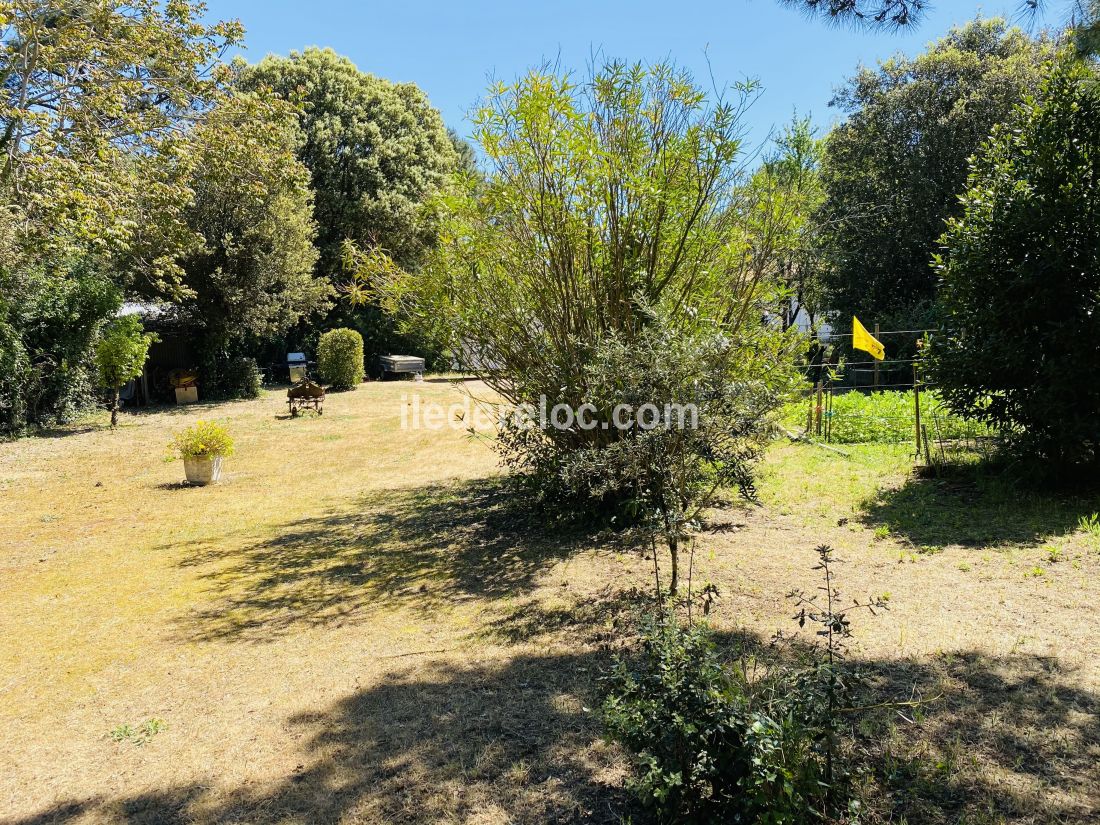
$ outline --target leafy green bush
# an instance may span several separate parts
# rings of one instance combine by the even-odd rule
[[[0,214],[0,432],[17,433],[29,427],[67,420],[95,403],[96,369],[92,359],[93,343],[104,322],[113,316],[120,303],[119,294],[94,259],[72,258],[36,254],[33,261],[21,260],[3,242],[3,224],[8,216]]]
[[[843,810],[857,818],[861,803],[852,796],[851,748],[841,747],[867,720],[867,712],[890,702],[865,702],[860,695],[868,685],[859,670],[846,662],[853,612],[887,610],[887,596],[849,601],[836,586],[834,549],[822,544],[815,549],[822,586],[789,594],[798,611],[793,618],[801,628],[811,628],[813,643],[797,648],[779,643],[792,639],[780,636],[767,649],[754,656],[742,649],[738,658],[723,661],[707,626],[691,624],[691,593],[688,597],[688,625],[681,625],[673,610],[663,611],[643,625],[640,652],[631,660],[616,660],[602,710],[608,732],[637,757],[633,789],[663,823],[740,823],[744,825],[791,825],[813,821],[834,821]]]
[[[825,732],[811,722],[816,715],[810,706],[818,694],[798,688],[808,683],[770,677],[751,682],[743,669],[726,666],[716,650],[710,631],[703,626],[685,627],[667,614],[644,626],[640,654],[632,661],[618,660],[609,679],[610,689],[602,710],[609,734],[635,754],[637,771],[631,787],[662,822],[705,823],[764,823],[778,825],[808,822],[825,809],[824,762],[813,746]]]
[[[234,451],[234,442],[226,427],[216,422],[199,420],[193,426],[189,427],[177,434],[169,445],[173,452],[181,457],[210,458],[231,456]]]
[[[223,385],[225,389],[233,398],[256,398],[260,396],[262,389],[262,375],[255,359],[243,356],[238,356],[230,359],[226,365],[223,375]]]
[[[346,328],[338,328],[324,333],[320,338],[318,344],[318,365],[321,378],[334,389],[353,389],[364,379],[364,346],[362,336],[354,330]]]
[[[945,253],[935,261],[941,274],[940,299],[949,331],[932,339],[927,365],[949,406],[958,413],[1002,429],[1029,469],[1064,481],[1067,469],[1079,470],[1085,478],[1095,479],[1100,463],[1100,386],[1093,376],[1100,365],[1100,219],[1100,83],[1092,67],[1068,58],[1052,73],[1038,102],[1027,104],[1019,129],[998,129],[974,163],[960,218],[950,221],[941,243]]]
[[[834,395],[829,423],[830,428],[830,441],[843,444],[912,442],[915,438],[915,411],[912,391],[884,391],[868,393],[854,391]],[[984,424],[968,421],[950,412],[934,391],[923,391],[921,395],[921,410],[922,422],[928,429],[930,437],[951,438],[982,437],[992,435],[994,431]],[[807,420],[809,400],[801,400],[787,405],[783,412],[783,422],[789,427],[804,428]]]
[[[526,481],[532,499],[569,518],[588,516],[649,528],[669,549],[671,557],[670,593],[678,588],[678,550],[691,532],[701,510],[709,505],[719,490],[737,489],[747,498],[753,498],[753,467],[769,436],[768,418],[780,403],[795,374],[783,368],[786,339],[769,335],[734,342],[720,325],[690,331],[678,328],[659,313],[632,337],[610,336],[592,346],[590,361],[577,381],[585,388],[578,401],[576,425],[566,430],[537,426],[533,416],[505,416],[498,437],[505,464]],[[587,426],[581,419],[582,411],[589,413]],[[756,343],[750,356],[747,340]],[[600,420],[616,426],[598,427]]]
[[[108,326],[95,346],[95,360],[101,382],[112,391],[111,426],[116,426],[119,406],[119,390],[124,384],[141,375],[150,346],[157,339],[156,335],[144,332],[140,320],[134,315],[127,315],[117,319]]]

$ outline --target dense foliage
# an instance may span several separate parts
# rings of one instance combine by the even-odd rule
[[[323,333],[319,339],[317,355],[319,372],[322,380],[331,385],[332,389],[343,390],[354,389],[364,379],[364,346],[362,336],[353,329],[339,328]]]
[[[97,259],[70,254],[59,258],[45,255],[36,259],[23,255],[15,242],[8,246],[9,256],[0,258],[0,432],[18,432],[31,425],[66,419],[92,403],[94,382],[90,350],[103,320],[113,314],[120,304],[120,293]]]
[[[347,240],[363,247],[380,247],[401,265],[413,269],[436,240],[437,219],[426,204],[460,165],[473,162],[464,143],[446,129],[439,114],[415,84],[397,84],[358,70],[351,61],[329,49],[311,48],[285,56],[269,56],[242,72],[245,88],[270,89],[297,108],[304,137],[297,154],[311,174],[318,249],[317,274],[339,285],[345,280],[343,246]],[[420,352],[431,358],[434,354],[416,332],[402,335],[393,319],[372,301],[353,305],[340,301],[324,320],[323,327],[343,326],[356,329],[364,337],[369,355],[406,351]]]
[[[344,239],[380,244],[410,266],[434,240],[434,220],[424,204],[460,162],[473,170],[469,147],[447,131],[418,88],[367,76],[330,51],[312,49],[252,66],[222,63],[221,56],[243,36],[239,23],[204,23],[205,8],[194,0],[110,0],[106,2],[0,2],[0,305],[0,430],[10,432],[71,414],[90,397],[90,354],[98,331],[126,298],[173,303],[196,362],[210,397],[254,393],[258,378],[250,358],[286,335],[308,344],[300,324],[330,307]],[[376,308],[348,310],[340,309],[383,350],[395,339],[393,321]]]
[[[217,358],[207,362],[205,369],[201,374],[204,382],[204,393],[208,397],[213,396],[218,397],[246,399],[259,397],[262,393],[263,375],[256,360],[250,356],[236,355],[225,359]]]
[[[779,201],[775,187],[755,185],[742,166],[741,113],[754,97],[752,86],[735,89],[733,98],[713,103],[685,72],[666,64],[647,66],[610,62],[584,80],[535,69],[513,85],[497,84],[475,117],[475,135],[486,159],[487,177],[460,179],[444,198],[441,244],[418,273],[402,272],[377,251],[365,250],[357,260],[361,288],[380,291],[388,308],[419,329],[432,331],[463,366],[482,377],[505,401],[518,406],[596,405],[595,427],[537,427],[504,434],[505,459],[534,483],[544,501],[573,514],[618,515],[622,521],[691,512],[704,485],[685,484],[679,504],[655,489],[640,497],[635,489],[650,469],[663,478],[662,462],[690,455],[692,468],[718,464],[703,435],[666,439],[679,452],[643,458],[656,437],[637,439],[638,429],[616,427],[610,417],[617,393],[633,393],[657,404],[695,400],[705,386],[716,391],[716,421],[761,414],[778,403],[786,338],[762,318],[776,304],[775,259],[792,235],[791,200]],[[714,370],[713,379],[682,398],[662,360],[682,366],[693,347]],[[606,462],[654,460],[645,471],[606,469],[599,483],[577,461],[596,467]],[[734,439],[753,434],[750,427],[731,430]],[[736,462],[737,472],[747,472],[747,462]],[[679,526],[663,533],[675,538]]]
[[[1074,41],[1079,54],[1094,57],[1100,53],[1100,0],[1075,0],[1079,8],[1079,12],[1075,15],[1074,28]]]
[[[95,361],[102,384],[112,391],[111,426],[116,426],[119,406],[119,391],[122,385],[141,375],[150,346],[156,339],[155,335],[144,332],[139,319],[133,315],[125,315],[112,322],[98,340],[95,349]]]
[[[1093,68],[1066,60],[1045,85],[1041,100],[1024,107],[1019,127],[1000,129],[976,159],[962,203],[962,215],[950,222],[936,266],[942,279],[940,298],[949,331],[933,338],[928,367],[947,404],[958,413],[1004,429],[1019,449],[1051,470],[1071,466],[1096,467],[1100,460],[1100,388],[1090,376],[1100,361],[1100,88]]]
[[[670,594],[679,592],[679,550],[699,526],[699,515],[719,490],[738,489],[746,498],[754,498],[753,465],[770,437],[769,416],[794,378],[782,337],[765,334],[752,339],[757,348],[750,351],[724,335],[718,325],[685,331],[656,316],[632,338],[612,333],[598,343],[582,377],[584,406],[590,413],[593,439],[567,450],[522,416],[504,419],[499,440],[506,464],[530,484],[534,496],[553,503],[560,512],[598,512],[646,527],[669,547],[671,563]],[[622,424],[612,432],[595,422],[617,422]],[[581,431],[586,423],[579,420],[571,429]]]
[[[864,68],[839,91],[833,103],[849,116],[825,141],[821,165],[825,199],[818,217],[829,261],[824,273],[828,305],[837,317],[847,320],[854,314],[911,329],[933,299],[937,280],[930,263],[947,218],[959,214],[958,193],[964,190],[969,159],[996,125],[1010,119],[1020,100],[1037,91],[1051,56],[1051,45],[1008,26],[1001,20],[979,20],[953,30],[916,58],[895,57],[876,69]]]
[[[201,333],[201,372],[206,393],[213,397],[240,394],[240,382],[227,367],[230,358],[253,349],[258,341],[283,334],[299,322],[327,308],[332,289],[327,280],[315,277],[314,267],[318,254],[313,242],[316,229],[312,216],[313,198],[308,171],[295,157],[302,140],[294,108],[280,99],[255,93],[236,93],[226,97],[191,134],[195,162],[190,184],[194,198],[184,214],[187,223],[202,243],[181,258],[186,293],[179,303]]]
[[[250,89],[268,88],[297,107],[304,139],[298,153],[313,179],[321,274],[338,277],[342,270],[341,246],[347,238],[361,245],[378,245],[403,265],[412,265],[434,240],[434,222],[423,206],[425,199],[438,191],[457,162],[453,143],[439,115],[419,88],[412,84],[396,84],[358,70],[352,62],[329,49],[309,48],[286,57],[269,56],[244,71],[243,82]]]
[[[12,204],[20,209],[27,238],[37,251],[107,255],[144,290],[167,291],[178,283],[181,273],[173,258],[189,235],[173,205],[189,201],[186,183],[178,168],[188,160],[181,146],[181,127],[218,96],[221,70],[217,57],[242,36],[238,23],[202,24],[202,6],[188,0],[110,0],[101,4],[64,0],[57,2],[0,2],[0,64],[5,82],[0,87],[0,182]]]
[[[180,207],[191,199],[187,181],[189,154],[184,150],[186,125],[219,96],[218,55],[241,36],[238,24],[203,24],[199,4],[185,1],[125,0],[98,3],[62,2],[0,2],[0,280],[0,430],[12,432],[71,414],[88,396],[89,351],[102,322],[113,314],[125,293],[178,295],[183,277],[175,257],[194,240],[182,218]]]

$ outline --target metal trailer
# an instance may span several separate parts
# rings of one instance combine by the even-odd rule
[[[383,379],[388,376],[411,375],[421,379],[425,370],[425,360],[419,357],[404,355],[383,355],[378,357],[378,363]]]

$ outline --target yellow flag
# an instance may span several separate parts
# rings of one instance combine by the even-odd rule
[[[873,356],[876,360],[884,360],[884,346],[873,335],[872,336],[854,315],[853,318],[853,348],[867,352]]]

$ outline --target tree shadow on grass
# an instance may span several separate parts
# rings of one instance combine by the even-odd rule
[[[397,672],[379,686],[353,694],[324,711],[295,717],[289,724],[304,733],[311,759],[297,775],[258,799],[246,794],[225,805],[228,818],[245,818],[256,809],[281,813],[276,821],[293,813],[310,821],[335,821],[348,816],[354,820],[397,823],[490,821],[509,822],[617,822],[623,801],[621,790],[598,779],[602,770],[613,770],[617,754],[602,741],[598,717],[590,711],[602,658],[595,653],[517,657],[499,664],[429,665]]]
[[[592,712],[596,696],[595,682],[607,657],[594,651],[574,654],[521,656],[495,663],[472,663],[463,667],[431,661],[391,672],[380,684],[345,696],[328,707],[287,719],[289,757],[301,760],[295,769],[269,785],[219,789],[216,797],[200,784],[119,799],[65,802],[10,825],[47,825],[90,815],[100,821],[154,825],[234,823],[421,823],[617,823],[632,807],[622,788],[622,756],[603,740],[598,715]]]
[[[346,695],[327,707],[287,719],[287,755],[300,764],[270,784],[222,788],[210,782],[121,798],[63,802],[10,825],[45,825],[90,816],[98,821],[156,824],[301,823],[589,823],[646,822],[624,790],[625,757],[601,738],[598,679],[610,665],[607,650],[593,649],[577,653],[523,655],[496,662],[452,663],[430,660],[391,671],[376,684]],[[1052,659],[1029,656],[993,656],[974,652],[911,660],[876,659],[859,662],[882,696],[929,699],[921,708],[883,709],[853,732],[852,742],[870,821],[923,823],[987,823],[1087,825],[1100,809],[1100,695],[1073,684],[1077,675]]]
[[[949,823],[1086,825],[1100,820],[1100,692],[1081,685],[1081,671],[1052,657],[1023,654],[993,655],[978,651],[964,651],[903,659],[851,657],[844,667],[859,673],[854,706],[867,708],[861,715],[844,711],[839,716],[847,766],[852,769],[855,791],[870,821],[945,825]],[[805,668],[808,650],[803,636],[792,637],[796,643],[775,647],[758,636],[724,632],[717,635],[719,648],[734,659],[745,651]]]
[[[535,598],[516,603],[500,616],[485,622],[483,636],[511,644],[518,644],[551,637],[561,640],[564,636],[579,644],[604,644],[613,642],[625,630],[636,626],[640,615],[655,606],[654,592],[633,587],[623,590],[607,585],[600,591],[573,603],[548,605]]]
[[[883,709],[878,727],[870,726],[857,741],[877,782],[880,812],[892,821],[931,823],[983,822],[1092,824],[1100,814],[1100,695],[1075,683],[1079,675],[1052,658],[1029,655],[990,656],[976,651],[905,662],[865,662],[882,693],[904,698],[917,694],[931,701],[919,709]]]
[[[870,526],[889,528],[891,533],[904,537],[918,545],[946,545],[953,544],[983,546],[1034,544],[1075,531],[1082,517],[1100,511],[1100,495],[1075,496],[1024,489],[978,466],[959,469],[948,477],[910,477],[901,487],[880,492],[863,503],[863,521]]]
[[[180,404],[169,402],[158,402],[140,406],[125,406],[120,411],[120,422],[125,422],[130,417],[137,419],[153,416],[180,416],[199,411],[210,411],[236,401],[235,399],[221,400],[204,399],[190,403]]]
[[[292,629],[360,620],[375,609],[407,606],[434,612],[476,599],[500,599],[523,594],[534,587],[540,573],[578,549],[595,545],[589,533],[548,528],[533,519],[502,481],[493,479],[373,493],[336,512],[288,524],[273,537],[237,548],[214,547],[192,553],[183,564],[202,568],[214,600],[184,618],[182,632],[190,639],[240,638],[261,642]]]
[[[50,426],[40,427],[29,432],[28,437],[45,440],[66,438],[95,432],[111,430],[108,423],[102,424],[81,424]]]
[[[121,823],[128,825],[193,825],[195,820],[191,813],[191,806],[200,801],[207,789],[201,785],[192,784],[114,799],[99,797],[63,802],[49,807],[31,816],[15,820],[0,820],[7,825],[58,825],[79,819],[86,821]]]

